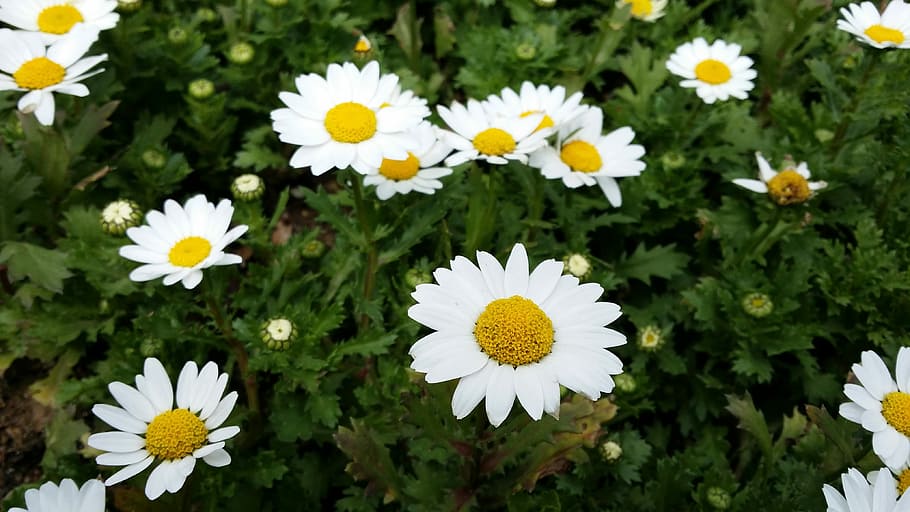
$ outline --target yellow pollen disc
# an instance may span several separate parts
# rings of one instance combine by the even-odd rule
[[[477,134],[472,141],[474,147],[482,154],[494,156],[500,156],[512,152],[516,146],[516,141],[509,133],[501,129],[495,128],[489,128]]]
[[[534,302],[521,296],[516,295],[508,298],[491,301],[477,319],[474,330],[474,336],[483,351],[499,363],[519,366],[539,361],[551,352],[554,339],[554,332],[551,320]]]
[[[66,72],[65,68],[53,61],[45,57],[40,57],[25,62],[17,71],[13,73],[13,78],[19,87],[32,90],[45,88],[62,82]]]
[[[40,32],[60,35],[66,33],[77,23],[85,21],[80,11],[71,5],[64,4],[62,5],[57,5],[46,8],[39,13],[37,21]]]
[[[599,171],[602,167],[602,160],[597,149],[591,144],[587,142],[579,140],[575,140],[564,144],[560,152],[560,157],[563,162],[575,171],[579,172],[590,173]]]
[[[419,172],[419,160],[409,151],[407,160],[392,160],[384,158],[379,169],[379,173],[389,179],[396,180],[407,180],[414,177]]]
[[[375,134],[377,126],[377,119],[375,113],[364,105],[354,102],[346,102],[337,105],[328,111],[324,122],[326,129],[335,141],[346,143],[358,143],[370,138]]]
[[[763,298],[759,297],[756,297],[751,299],[751,305],[755,308],[759,308],[763,307],[766,303],[766,302]]]
[[[623,0],[627,3],[632,5],[631,14],[636,17],[642,17],[652,14],[653,8],[651,0]]]
[[[146,444],[145,449],[157,459],[172,460],[184,458],[205,445],[207,439],[208,431],[203,421],[197,416],[186,409],[177,409],[158,414],[147,427],[145,436]]]
[[[182,239],[173,246],[169,252],[168,257],[169,262],[175,266],[182,267],[192,267],[203,261],[211,252],[212,247],[209,241],[201,237],[193,236]]]
[[[767,183],[769,194],[775,202],[781,205],[797,204],[806,201],[811,194],[807,180],[795,171],[791,169],[786,169],[775,176]]]
[[[372,49],[372,45],[370,44],[369,40],[362,36],[356,43],[354,49],[355,53],[367,53]]]
[[[527,111],[520,114],[521,119],[530,115],[544,113],[544,116],[534,131],[536,132],[546,128],[553,127],[555,124],[552,118],[547,114],[541,111]]]
[[[910,436],[910,394],[898,391],[887,393],[882,401],[882,415],[888,424],[905,436]]]
[[[910,469],[905,469],[899,474],[898,479],[897,486],[899,495],[902,495],[907,489],[910,485]]]
[[[383,102],[379,107],[380,109],[392,106],[391,104],[387,102]]]
[[[889,42],[898,45],[903,44],[905,37],[901,31],[883,26],[879,24],[875,24],[866,29],[864,32],[869,38],[880,44]]]
[[[730,68],[723,62],[713,59],[705,59],[695,66],[695,70],[696,78],[703,82],[713,85],[723,84],[730,80],[732,76]]]

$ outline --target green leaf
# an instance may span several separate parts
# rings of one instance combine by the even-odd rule
[[[95,105],[89,105],[82,113],[78,123],[70,130],[65,133],[67,144],[71,158],[81,154],[95,136],[102,130],[111,125],[109,118],[119,105],[120,101],[113,101],[99,107]]]
[[[32,244],[19,242],[6,242],[0,252],[0,263],[6,263],[8,267],[10,278],[15,281],[27,278],[35,284],[55,293],[61,293],[63,289],[63,281],[72,275],[65,265],[66,254],[58,251],[43,248]]]
[[[5,146],[0,145],[0,194],[0,242],[13,238],[16,234],[20,225],[27,221],[26,214],[21,207],[24,203],[34,196],[42,180],[39,176],[23,172],[21,158],[16,157],[7,150]]]
[[[633,253],[617,264],[615,272],[618,276],[630,279],[637,279],[649,285],[652,277],[659,277],[667,279],[682,272],[684,267],[689,260],[689,256],[674,250],[676,244],[646,248],[644,243],[640,243]]]
[[[71,158],[63,138],[54,128],[41,126],[33,116],[18,113],[25,136],[25,157],[30,167],[44,178],[44,182],[53,196],[61,193],[67,184]]]
[[[754,436],[762,452],[766,457],[770,458],[772,453],[772,438],[762,412],[756,409],[749,393],[746,393],[743,398],[739,398],[733,395],[726,395],[729,404],[724,408],[739,419],[738,427],[748,432]]]

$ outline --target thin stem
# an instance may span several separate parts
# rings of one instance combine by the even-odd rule
[[[220,303],[217,299],[217,295],[211,285],[207,285],[205,295],[208,309],[216,325],[223,335],[235,356],[247,396],[248,408],[257,417],[260,411],[258,387],[255,373],[250,372],[248,365],[249,356],[244,346],[235,336],[230,322],[227,318]]]
[[[378,253],[374,238],[374,234],[373,227],[370,221],[370,212],[367,211],[367,206],[363,198],[363,194],[360,175],[355,175],[352,181],[352,192],[356,215],[367,246],[367,264],[364,275],[363,294],[364,302],[368,302],[371,298],[375,285],[375,281],[378,268]],[[364,330],[369,324],[369,317],[364,312],[359,321],[359,327]]]
[[[831,142],[831,148],[833,155],[837,156],[843,147],[845,136],[850,123],[850,116],[856,111],[862,97],[865,92],[866,86],[871,76],[871,72],[878,60],[878,56],[879,50],[874,52],[864,52],[863,66],[864,67],[862,76],[847,110],[843,112],[842,118],[837,127],[833,138]]]

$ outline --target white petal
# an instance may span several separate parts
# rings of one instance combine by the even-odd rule
[[[500,365],[493,370],[487,385],[485,405],[489,421],[494,427],[498,427],[508,416],[515,400],[514,369],[511,365]]]
[[[154,457],[150,456],[142,461],[125,467],[115,473],[105,481],[105,486],[111,486],[126,480],[140,473],[150,466],[154,460]]]
[[[211,466],[216,467],[222,467],[226,466],[231,463],[231,458],[227,451],[221,449],[214,452],[208,455],[203,458],[204,461]]]

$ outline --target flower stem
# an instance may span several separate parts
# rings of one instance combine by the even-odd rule
[[[371,298],[375,285],[375,281],[378,268],[378,253],[374,237],[374,232],[371,220],[372,209],[368,209],[363,197],[363,193],[360,175],[355,175],[352,181],[352,193],[356,215],[366,244],[367,254],[367,264],[365,270],[363,282],[363,297],[364,303],[368,302]],[[365,312],[359,319],[359,329],[365,329],[369,324],[369,317]]]
[[[842,112],[841,119],[836,128],[834,137],[831,141],[830,146],[832,153],[835,157],[839,154],[843,147],[849,126],[852,114],[856,112],[860,101],[865,92],[866,86],[871,76],[873,68],[877,67],[879,51],[863,52],[863,71],[855,92],[849,104],[849,108]]]
[[[217,327],[221,332],[235,356],[244,386],[247,398],[247,404],[250,411],[254,416],[258,416],[260,411],[258,387],[255,373],[250,372],[248,365],[249,356],[244,346],[235,336],[231,325],[224,312],[224,308],[218,300],[213,285],[207,283],[205,297],[208,309]]]

